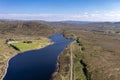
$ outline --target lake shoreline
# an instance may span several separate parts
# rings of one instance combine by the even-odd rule
[[[6,63],[5,66],[4,70],[3,75],[0,80],[3,80],[7,72],[7,70],[9,66],[9,61],[14,57],[19,54],[27,51],[31,51],[32,50],[27,50],[25,51],[20,52],[22,51],[20,51],[17,53],[11,56],[5,63]],[[34,49],[33,50],[41,49],[53,44],[55,43],[53,41],[52,43],[49,39],[50,42],[51,43],[43,47],[41,47]]]
[[[6,64],[5,63],[5,68],[3,69],[5,69],[3,73],[3,77],[0,79],[3,80],[7,72],[7,70],[9,66],[9,61],[14,57],[20,53],[16,54],[12,56],[5,62]]]
[[[60,54],[58,57],[57,62],[56,69],[54,73],[52,75],[52,80],[54,80],[61,79],[59,80],[63,79],[59,76],[62,76],[61,72],[63,68],[60,67],[63,66],[64,66],[64,62],[61,60],[64,60],[66,58],[66,54],[68,50],[69,52],[70,45],[72,42],[69,44],[68,44]],[[68,62],[67,64],[69,64]],[[68,68],[69,68],[69,67],[68,66]]]
[[[62,36],[64,35],[56,34],[52,36],[50,40],[49,38],[50,42],[52,42],[52,43],[48,45],[52,45],[48,47],[44,46],[47,48],[42,47],[45,49],[42,49],[42,51],[47,50],[49,51],[45,53],[50,55],[48,56],[51,56],[51,57],[48,57],[51,61],[51,59],[49,58],[53,57],[52,56],[48,53],[51,52],[48,50],[52,50],[49,48],[54,48],[55,52],[54,51],[53,55],[57,56],[55,57],[52,58],[52,60],[55,59],[54,61],[52,61],[52,66],[51,68],[53,68],[52,71],[53,72],[48,75],[51,76],[51,77],[49,77],[47,78],[48,77],[44,78],[46,77],[41,76],[40,78],[40,76],[37,78],[41,79],[41,78],[45,80],[48,80],[48,78],[50,79],[54,77],[52,77],[54,75],[54,73],[59,71],[59,68],[61,64],[60,63],[61,58],[63,57],[63,53],[65,53],[67,48],[69,45],[70,44],[74,41],[71,39],[67,39],[64,37]],[[12,73],[8,71],[8,73],[7,70],[10,68],[7,68],[11,65],[9,65],[11,61],[12,58],[17,55],[17,54],[13,56],[9,59],[8,60],[6,66],[6,71],[4,75],[2,79],[9,80],[9,79],[10,78],[6,79],[8,77],[5,77],[11,74]],[[40,57],[35,56],[33,60],[33,61],[37,62],[36,61],[35,59],[39,59],[41,57],[39,56]],[[45,56],[44,58],[42,57],[39,63],[46,58]],[[13,79],[15,78],[18,79],[16,78],[21,79],[18,77],[16,77],[14,75]],[[31,56],[32,57],[34,56],[29,55],[29,58]],[[61,44],[58,45],[59,42]],[[35,51],[33,49],[33,53]],[[37,52],[34,53],[38,54]],[[30,50],[31,52],[32,52],[32,50]],[[24,52],[27,53],[27,51]],[[54,66],[55,64],[56,66],[57,67]],[[17,73],[13,74],[15,75]],[[44,66],[43,69],[44,71]],[[42,75],[41,72],[40,74]],[[31,54],[33,55],[35,54]],[[47,56],[49,55],[45,55]],[[16,59],[15,61],[17,61]],[[50,61],[46,61],[48,62]],[[48,64],[50,63],[46,63]],[[39,64],[38,66],[40,66]],[[47,71],[46,73],[48,73]],[[5,74],[7,73],[7,75]],[[30,80],[32,80],[31,78]],[[56,44],[57,43],[57,46]],[[20,58],[19,59],[20,61]]]

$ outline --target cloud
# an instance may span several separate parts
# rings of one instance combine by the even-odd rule
[[[10,19],[25,20],[39,20],[54,21],[69,20],[73,20],[88,21],[120,21],[120,11],[115,11],[105,12],[101,12],[95,11],[97,12],[90,13],[86,12],[77,14],[0,14],[0,19]]]

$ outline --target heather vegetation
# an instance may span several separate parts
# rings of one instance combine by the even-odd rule
[[[84,48],[84,50],[82,50],[83,55],[82,57],[82,61],[79,62],[81,63],[86,67],[87,71],[85,69],[85,75],[87,79],[88,80],[118,80],[120,78],[119,76],[119,72],[120,66],[119,62],[120,58],[119,60],[120,54],[119,56],[120,49],[119,51],[120,46],[118,45],[120,42],[119,35],[111,34],[106,34],[99,32],[94,33],[94,32],[79,30],[66,30],[65,34],[70,37],[69,33],[73,33],[77,35],[77,36],[81,38],[80,39],[82,42],[82,44]],[[74,48],[77,49],[77,48],[78,47]],[[79,51],[78,53],[80,53]],[[80,61],[80,58],[79,59]],[[76,64],[76,61],[75,62]],[[80,64],[79,65],[80,67]]]

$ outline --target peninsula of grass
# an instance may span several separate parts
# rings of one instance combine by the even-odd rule
[[[13,48],[17,50],[22,52],[23,51],[29,50],[38,49],[46,46],[50,44],[50,41],[46,40],[31,40],[27,41],[28,40],[24,41],[18,41],[14,43],[10,44]]]

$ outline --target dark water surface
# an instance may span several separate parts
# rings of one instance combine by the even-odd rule
[[[7,72],[7,73],[3,80],[49,80],[51,77],[52,73],[56,70],[57,58],[59,55],[69,43],[73,41],[74,40],[64,38],[61,34],[54,34],[54,35],[50,37],[51,41],[52,41],[55,43],[53,44],[41,49],[28,51],[21,53],[12,58],[9,62],[9,66]]]

